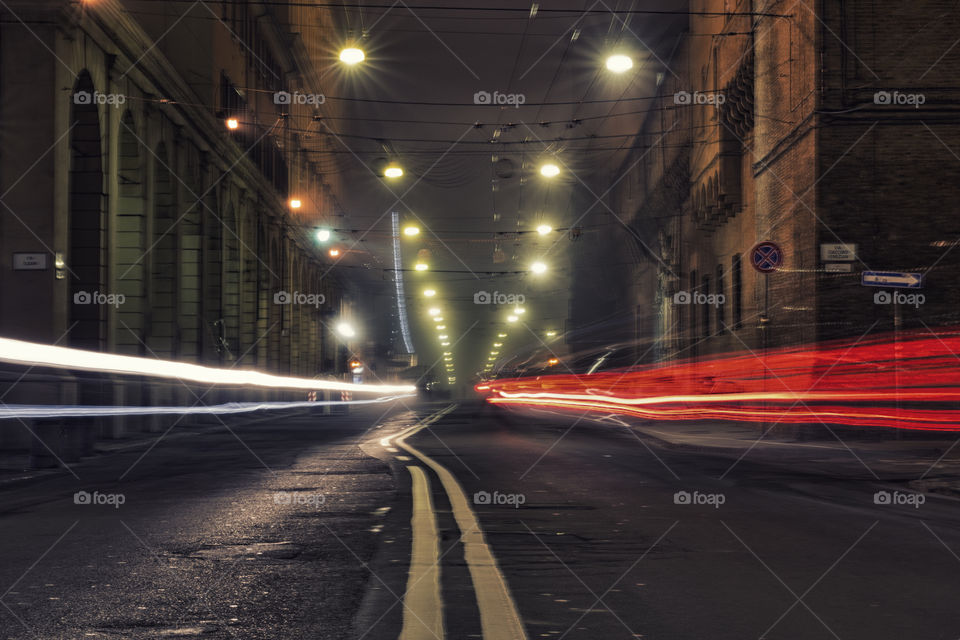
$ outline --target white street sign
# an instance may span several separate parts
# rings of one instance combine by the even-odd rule
[[[820,245],[821,262],[846,262],[856,260],[857,244],[826,243]]]

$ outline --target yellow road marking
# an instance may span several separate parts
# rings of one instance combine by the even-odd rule
[[[443,487],[449,498],[464,546],[465,556],[472,579],[480,614],[482,631],[484,640],[527,640],[526,632],[506,582],[486,541],[477,519],[460,484],[447,469],[410,445],[406,444],[405,439],[440,419],[458,406],[454,404],[434,414],[420,423],[396,436],[394,440],[396,444],[410,453],[432,469],[440,479]]]
[[[407,466],[412,478],[413,512],[411,520],[412,530],[412,551],[406,591],[404,597],[403,625],[399,640],[444,640],[443,605],[440,591],[439,536],[433,507],[429,481],[423,469],[417,466]]]

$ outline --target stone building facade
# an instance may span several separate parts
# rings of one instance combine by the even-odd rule
[[[328,115],[337,108],[318,100],[277,100],[278,92],[322,97],[335,82],[324,70],[332,64],[337,28],[329,11],[246,2],[161,3],[126,0],[10,0],[0,11],[0,162],[0,336],[42,343],[309,377],[346,370],[346,346],[332,334],[333,318],[350,313],[350,295],[313,239],[312,229],[340,214],[338,175],[320,137],[311,134],[322,109]],[[86,376],[72,384],[20,381],[4,391],[4,402],[78,402],[84,404],[191,404],[197,400],[185,385],[159,385]],[[283,304],[275,297],[282,292],[319,296],[322,304]],[[47,263],[43,269],[21,269],[16,257]]]

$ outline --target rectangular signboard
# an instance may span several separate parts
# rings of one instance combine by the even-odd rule
[[[896,288],[904,288],[917,289],[922,288],[923,278],[923,273],[897,272],[885,272],[863,271],[862,276],[861,285],[866,286]]]
[[[826,243],[820,245],[820,249],[821,261],[826,262],[844,262],[856,260],[857,244]]]
[[[13,253],[13,270],[47,270],[47,253]]]

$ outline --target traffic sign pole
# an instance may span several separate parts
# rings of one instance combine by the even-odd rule
[[[916,272],[864,271],[861,275],[861,286],[903,289],[919,289],[923,287],[924,274]],[[897,418],[899,425],[902,408],[900,383],[901,377],[900,373],[902,357],[902,346],[900,337],[902,326],[902,311],[897,294],[892,296],[893,315],[894,376],[896,400]],[[899,439],[902,435],[902,430],[897,429],[895,437]]]
[[[766,367],[768,351],[769,314],[769,273],[775,271],[783,265],[783,250],[776,244],[769,241],[764,241],[755,245],[750,251],[750,261],[755,270],[762,274],[764,278],[764,306],[763,313],[760,319],[763,356],[764,361],[763,380],[763,389],[766,393],[766,382],[767,378]],[[761,428],[765,428],[765,423],[761,423]]]

